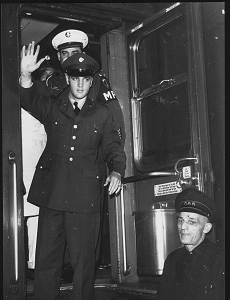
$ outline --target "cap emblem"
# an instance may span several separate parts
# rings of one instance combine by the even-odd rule
[[[68,39],[71,35],[71,32],[68,32],[68,30],[65,34],[65,35]]]
[[[191,206],[196,206],[195,203],[196,202],[188,201],[184,201],[183,203],[186,207],[186,205]]]
[[[81,56],[79,59],[79,63],[80,61],[82,63],[84,60],[83,56],[82,58]]]

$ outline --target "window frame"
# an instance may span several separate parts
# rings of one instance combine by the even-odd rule
[[[189,67],[190,63],[189,54],[189,40],[188,43],[188,75],[180,74],[172,78],[170,78],[171,82],[162,82],[156,85],[141,92],[138,85],[138,51],[141,40],[146,36],[182,16],[185,16],[185,22],[187,22],[186,11],[186,6],[184,5],[178,4],[178,6],[170,11],[165,10],[148,19],[144,22],[136,26],[137,32],[128,31],[127,33],[129,44],[129,62],[131,70],[130,79],[131,79],[132,93],[131,105],[133,132],[133,146],[135,166],[139,172],[146,172],[158,170],[162,170],[168,168],[172,169],[176,162],[179,158],[168,161],[146,165],[142,163],[143,157],[143,143],[142,128],[141,103],[144,98],[157,93],[187,80],[188,86],[189,109],[192,109],[190,101],[190,82],[189,78],[190,72]],[[191,147],[188,155],[192,156],[192,134],[190,135],[191,141]],[[190,127],[192,131],[192,121],[190,118]],[[187,28],[187,35],[189,34]]]

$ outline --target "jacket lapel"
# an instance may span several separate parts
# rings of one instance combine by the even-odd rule
[[[95,104],[91,99],[87,97],[87,98],[82,108],[77,117],[85,118],[87,116],[93,113],[95,110],[96,109]]]
[[[59,100],[60,101],[59,104],[58,108],[65,114],[66,114],[70,117],[74,119],[76,118],[76,116],[73,108],[68,96],[69,92],[69,87],[68,89],[63,92],[63,93],[57,101]]]

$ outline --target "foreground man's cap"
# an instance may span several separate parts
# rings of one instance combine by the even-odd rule
[[[77,53],[66,59],[62,65],[63,71],[67,73],[70,76],[83,76],[81,77],[88,76],[93,76],[95,72],[99,70],[99,64],[90,56],[84,53]]]
[[[216,222],[215,221],[217,213],[216,206],[212,199],[208,196],[202,192],[192,188],[185,190],[178,194],[175,200],[175,208],[177,212],[191,212],[199,214],[208,217],[210,223]]]

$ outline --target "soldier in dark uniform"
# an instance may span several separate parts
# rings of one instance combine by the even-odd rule
[[[112,115],[108,108],[90,99],[87,95],[93,80],[93,74],[99,67],[96,61],[88,55],[80,53],[70,57],[64,62],[63,67],[69,88],[57,99],[45,96],[41,91],[38,82],[32,82],[31,73],[37,69],[44,60],[44,57],[37,62],[37,57],[39,53],[39,45],[34,53],[34,42],[28,46],[27,53],[23,47],[21,57],[21,74],[19,87],[22,107],[28,111],[44,125],[47,135],[47,142],[46,147],[38,163],[28,196],[28,201],[40,207],[36,256],[36,262],[34,288],[34,300],[49,300],[58,299],[64,250],[66,240],[69,248],[71,263],[74,271],[73,282],[73,294],[72,299],[85,300],[93,300],[95,259],[95,242],[98,237],[100,218],[100,182],[101,178],[98,161],[98,152],[101,144],[101,155],[107,163],[109,174],[104,185],[108,185],[109,194],[118,193],[121,187],[121,179],[124,175],[126,157],[118,134],[114,127]]]
[[[108,107],[112,113],[114,124],[122,143],[123,148],[124,147],[126,134],[125,133],[125,127],[123,114],[117,98],[114,92],[111,88],[108,80],[103,73],[101,69],[95,73],[93,77],[93,83],[89,93],[89,97],[90,99]],[[82,53],[88,42],[88,36],[82,31],[73,29],[69,29],[61,32],[54,37],[52,41],[52,45],[57,52],[57,56],[61,66],[67,58],[76,53]],[[47,79],[46,83],[48,94],[58,98],[64,92],[67,87],[66,79],[63,70],[57,70],[54,74]],[[70,282],[72,281],[72,272],[65,263],[63,266],[63,281]],[[101,156],[99,154],[101,176],[106,178],[107,174],[106,166]],[[101,210],[103,211],[106,203],[104,202],[105,196],[105,190],[103,186],[101,186]],[[97,259],[99,261],[101,237],[101,233],[100,233],[97,250]]]
[[[157,300],[224,300],[225,291],[224,284],[224,251],[215,244],[210,241],[206,236],[212,228],[212,224],[215,220],[217,214],[214,202],[205,194],[195,189],[190,188],[183,191],[176,197],[175,204],[176,211],[178,212],[178,229],[181,242],[184,246],[176,250],[169,254],[165,262],[160,286],[158,290]]]
[[[89,98],[100,103],[107,106],[112,112],[116,130],[117,130],[120,137],[122,141],[122,145],[124,146],[125,140],[125,128],[123,114],[117,98],[114,92],[111,88],[108,80],[103,73],[102,69],[94,74],[93,84],[90,90],[89,94]],[[59,33],[53,38],[52,43],[55,50],[57,50],[57,57],[60,62],[61,66],[66,59],[70,56],[76,53],[82,53],[84,48],[88,45],[88,36],[84,32],[77,30],[73,29],[69,29]],[[63,70],[58,70],[46,80],[46,84],[48,89],[48,94],[58,98],[67,86],[66,79]]]

